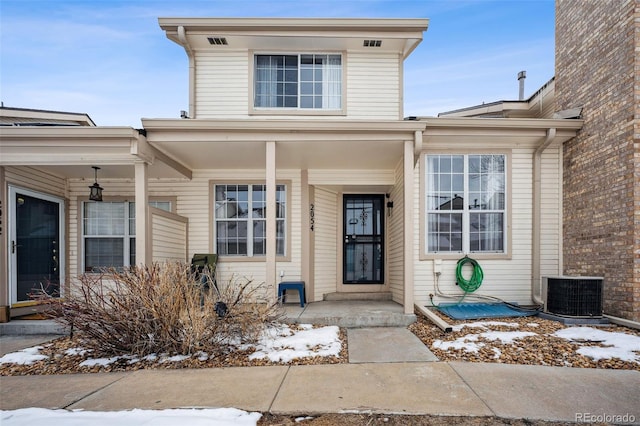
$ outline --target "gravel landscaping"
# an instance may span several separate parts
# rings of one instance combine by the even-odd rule
[[[457,361],[558,366],[581,368],[594,368],[640,370],[640,331],[615,325],[600,327],[568,327],[558,322],[535,317],[505,318],[488,321],[454,321],[446,317],[447,322],[453,325],[454,331],[445,333],[426,318],[419,316],[418,321],[408,327],[441,361]],[[66,337],[60,338],[31,350],[32,361],[27,363],[12,362],[8,357],[0,358],[0,375],[25,375],[83,373],[156,369],[202,368],[244,366],[325,364],[348,363],[348,353],[346,331],[340,328],[336,337],[342,347],[335,354],[328,356],[323,352],[320,344],[310,342],[310,354],[276,358],[272,356],[256,357],[259,351],[256,347],[238,348],[222,356],[210,358],[203,353],[185,357],[178,354],[167,354],[137,359],[130,357],[111,357],[83,349],[82,341]],[[583,337],[562,337],[562,333],[568,331],[574,333],[581,330],[589,333]],[[291,333],[303,334],[308,327],[291,326]],[[615,347],[621,339],[627,346],[625,350]],[[593,350],[606,351],[599,354]]]

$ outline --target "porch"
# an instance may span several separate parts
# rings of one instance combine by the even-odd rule
[[[390,300],[331,300],[307,303],[303,308],[297,303],[287,303],[283,305],[286,315],[285,322],[295,324],[334,325],[347,328],[380,327],[405,327],[416,321],[416,315],[412,313],[406,314],[403,306]]]

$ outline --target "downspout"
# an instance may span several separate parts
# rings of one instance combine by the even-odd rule
[[[179,40],[181,44],[184,48],[189,60],[189,118],[196,118],[197,114],[195,106],[195,60],[193,51],[186,37],[186,32],[183,26],[178,26],[177,31],[177,35]]]
[[[542,154],[554,140],[556,136],[556,128],[548,128],[546,134],[534,152],[533,157],[533,206],[532,213],[533,218],[532,229],[532,280],[531,284],[532,288],[532,299],[534,303],[543,305],[541,283],[541,273],[540,269],[541,261],[541,255],[540,251],[541,243],[541,173]]]

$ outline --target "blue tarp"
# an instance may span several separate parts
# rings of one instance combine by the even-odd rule
[[[520,310],[503,303],[462,303],[460,304],[442,304],[437,308],[450,317],[457,320],[508,317],[515,317],[532,316],[536,315],[538,311],[532,310]]]

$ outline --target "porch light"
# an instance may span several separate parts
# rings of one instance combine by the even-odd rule
[[[89,200],[93,201],[97,201],[99,202],[103,201],[102,196],[102,194],[103,188],[98,184],[97,179],[97,171],[101,168],[96,166],[91,166],[94,170],[95,177],[95,181],[93,185],[89,186],[90,190]]]

